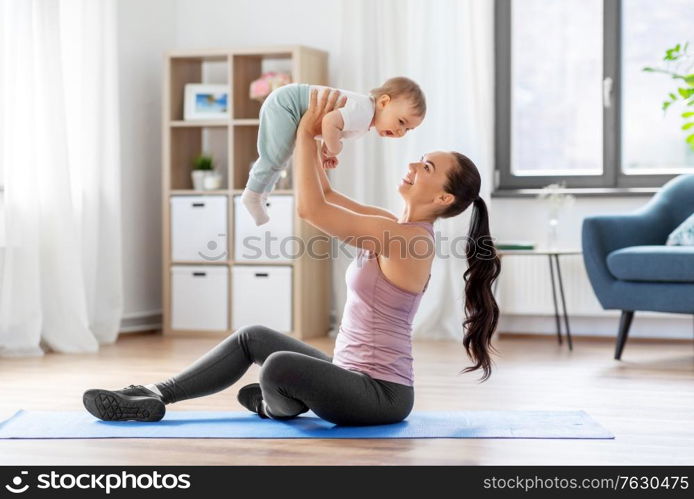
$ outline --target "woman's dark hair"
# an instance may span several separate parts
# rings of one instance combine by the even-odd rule
[[[445,219],[463,213],[472,203],[473,207],[467,241],[466,252],[468,267],[463,276],[465,283],[465,319],[463,323],[464,336],[463,343],[467,353],[475,364],[464,369],[462,374],[482,368],[483,372],[482,381],[488,379],[491,373],[492,360],[490,354],[493,350],[491,339],[498,323],[499,309],[492,291],[492,284],[499,274],[501,267],[500,260],[496,253],[489,229],[488,211],[484,200],[479,197],[481,182],[479,171],[473,162],[463,154],[452,152],[457,164],[449,172],[447,182],[444,187],[445,191],[455,196],[455,200],[440,216]]]

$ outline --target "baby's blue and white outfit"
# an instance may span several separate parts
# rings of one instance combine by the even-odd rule
[[[281,173],[294,150],[297,129],[304,112],[308,109],[310,92],[315,88],[320,92],[327,87],[315,85],[293,83],[279,88],[272,92],[263,103],[260,112],[260,122],[257,146],[259,156],[251,170],[246,188],[257,193],[270,192],[279,179]],[[344,124],[341,139],[351,139],[359,137],[368,132],[375,110],[375,103],[371,97],[339,89],[341,98],[347,96],[347,101],[344,107],[340,109]]]

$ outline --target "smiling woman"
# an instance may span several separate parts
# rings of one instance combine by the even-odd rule
[[[332,109],[337,98],[337,92],[328,98],[325,94],[317,103],[317,95],[313,92],[309,108],[300,124],[297,136],[296,162],[297,168],[299,215],[318,228],[369,253],[371,259],[375,259],[381,272],[389,282],[411,292],[425,291],[433,258],[433,251],[425,259],[395,251],[403,247],[412,247],[409,243],[421,234],[421,224],[430,230],[433,222],[439,217],[448,218],[460,214],[473,204],[474,208],[466,254],[469,266],[464,276],[466,283],[466,313],[464,346],[475,363],[468,371],[481,368],[485,379],[491,374],[490,341],[498,319],[498,307],[491,291],[491,285],[500,272],[500,263],[491,243],[486,205],[479,195],[481,180],[478,170],[469,158],[457,152],[435,152],[424,155],[419,162],[411,163],[398,189],[405,203],[403,214],[399,219],[393,215],[362,205],[332,192],[324,173],[315,160],[315,144],[312,138],[322,114]],[[348,323],[351,303],[349,294],[345,314]],[[341,345],[341,335],[346,330],[341,326],[336,348]],[[356,336],[345,332],[343,340],[354,340]],[[358,350],[360,345],[354,345],[353,349]]]
[[[373,425],[400,422],[410,414],[414,403],[411,325],[429,281],[434,252],[433,222],[440,217],[456,216],[473,203],[474,209],[467,250],[466,311],[464,346],[475,364],[464,371],[483,369],[483,380],[491,374],[490,341],[498,320],[498,309],[490,288],[501,267],[495,252],[483,253],[489,234],[486,206],[479,196],[480,176],[474,164],[460,153],[438,151],[424,155],[421,161],[411,163],[399,189],[406,206],[400,218],[385,210],[361,204],[332,190],[322,165],[315,136],[319,133],[324,116],[345,103],[344,97],[338,104],[339,91],[323,92],[319,101],[316,89],[309,94],[309,105],[298,126],[294,162],[299,216],[323,231],[360,249],[346,274],[348,297],[332,358],[306,343],[260,325],[244,327],[227,338],[183,372],[167,380],[147,386],[134,385],[122,390],[88,390],[84,395],[85,408],[101,419],[156,421],[164,416],[165,404],[214,393],[234,384],[254,362],[261,365],[260,382],[245,386],[238,393],[240,403],[263,418],[287,419],[310,410],[322,418],[338,425]],[[421,242],[425,242],[429,251],[421,251]]]

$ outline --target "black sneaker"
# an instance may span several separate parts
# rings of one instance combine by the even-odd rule
[[[90,389],[83,394],[83,402],[86,409],[94,416],[105,421],[134,421],[153,422],[161,420],[165,413],[165,405],[159,395],[140,385],[130,385],[129,387],[119,390]]]
[[[262,403],[263,399],[261,389],[259,383],[254,383],[245,386],[240,389],[237,396],[238,401],[246,408],[250,411],[258,414],[262,418],[268,419],[268,416],[262,411]]]

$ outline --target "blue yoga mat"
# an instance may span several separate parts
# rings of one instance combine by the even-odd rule
[[[323,438],[333,439],[352,438],[522,438],[549,439],[610,439],[615,437],[583,411],[472,411],[450,412],[414,412],[403,422],[387,425],[356,427],[336,426],[309,412],[290,420],[267,420],[247,412],[168,411],[164,419],[155,423],[121,422],[104,422],[96,419],[85,411],[30,411],[20,410],[10,418],[0,423],[0,439],[67,439],[100,438]]]

